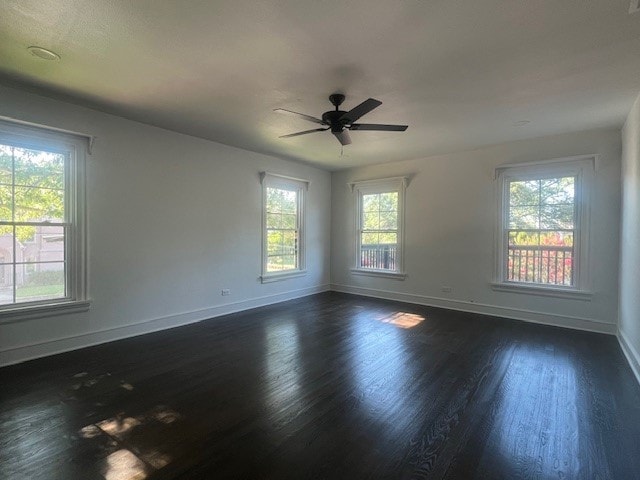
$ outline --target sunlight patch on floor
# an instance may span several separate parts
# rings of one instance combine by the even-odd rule
[[[148,415],[153,418],[163,423],[168,424],[172,423],[177,420],[181,417],[178,413],[168,408],[159,407]]]
[[[426,319],[422,315],[405,312],[396,312],[379,320],[383,323],[388,323],[404,329],[408,329],[413,327],[419,324]]]
[[[147,476],[146,470],[144,462],[130,451],[126,449],[121,449],[109,455],[105,460],[105,469],[103,473],[105,480],[144,480]]]
[[[117,417],[97,423],[97,426],[108,435],[118,437],[135,427],[142,424],[142,422],[136,418],[129,417],[125,418],[117,418]]]
[[[102,433],[101,432],[100,428],[95,425],[91,424],[84,427],[79,431],[79,435],[83,438],[90,439],[88,438],[93,438],[98,436]]]
[[[149,430],[145,433],[144,426],[152,427],[151,433],[155,431],[153,425],[147,425],[157,422],[167,425],[171,424],[182,418],[179,413],[164,405],[159,405],[141,415],[130,417],[120,414],[108,419],[84,427],[77,432],[81,438],[90,439],[106,434],[115,451],[103,459],[102,471],[106,480],[144,480],[150,472],[163,468],[172,461],[172,456],[155,448],[149,448],[144,439]],[[132,433],[138,428],[142,428],[144,430]],[[138,436],[142,432],[142,437]],[[142,444],[138,441],[142,439]]]

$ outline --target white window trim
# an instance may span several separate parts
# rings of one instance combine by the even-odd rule
[[[405,207],[406,189],[410,181],[409,177],[394,177],[371,180],[352,182],[348,184],[352,192],[355,193],[355,205],[354,228],[355,235],[354,244],[354,265],[351,269],[352,274],[394,279],[399,280],[404,280],[407,276],[404,267]],[[361,244],[362,220],[362,196],[365,194],[391,192],[398,191],[398,234],[397,269],[396,271],[369,269],[360,267],[359,263]]]
[[[581,155],[524,163],[503,165],[495,169],[497,221],[495,231],[495,263],[494,276],[491,286],[493,290],[581,300],[591,300],[593,294],[590,288],[590,256],[589,251],[590,207],[596,167],[599,159],[599,155]],[[565,175],[577,177],[575,194],[576,210],[576,234],[574,240],[575,250],[574,257],[577,261],[574,266],[574,285],[570,286],[547,285],[533,283],[515,282],[506,280],[505,262],[506,248],[505,227],[508,223],[506,203],[508,196],[506,190],[509,181],[532,178],[557,177]]]
[[[67,182],[65,194],[65,207],[69,211],[68,218],[70,225],[65,254],[68,267],[65,280],[68,294],[66,298],[13,304],[0,307],[0,323],[10,323],[26,319],[38,318],[80,312],[89,310],[91,303],[88,296],[87,252],[86,199],[86,155],[91,145],[87,136],[74,134],[54,128],[36,126],[22,122],[14,122],[0,119],[0,142],[17,143],[26,148],[43,149],[56,149],[69,153],[69,163],[65,165]]]
[[[262,283],[269,283],[303,276],[307,275],[305,257],[306,243],[305,238],[306,228],[306,217],[305,213],[306,205],[306,193],[309,189],[310,181],[307,180],[264,171],[260,173],[260,180],[262,187],[262,271],[260,278]],[[298,268],[281,272],[267,272],[268,255],[267,246],[267,218],[266,214],[267,192],[267,187],[283,188],[297,191],[298,211]]]

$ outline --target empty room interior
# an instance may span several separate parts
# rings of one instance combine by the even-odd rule
[[[431,1],[189,0],[7,0],[0,3],[0,478],[9,480],[316,479],[640,479],[640,2],[636,0]]]

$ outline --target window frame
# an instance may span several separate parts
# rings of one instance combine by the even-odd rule
[[[598,155],[581,155],[577,156],[515,164],[505,164],[495,169],[497,219],[495,233],[495,261],[494,278],[491,285],[494,290],[566,298],[591,300],[589,267],[590,257],[589,253],[590,211],[591,194],[594,182],[596,166]],[[511,181],[535,180],[564,177],[575,176],[574,204],[575,208],[572,264],[573,278],[573,285],[560,285],[508,280],[507,273],[508,236],[509,226],[509,186]]]
[[[86,206],[86,157],[90,144],[88,138],[56,129],[0,119],[0,143],[26,148],[58,152],[65,155],[65,216],[64,223],[67,223],[68,239],[65,233],[65,298],[15,303],[0,306],[0,323],[10,323],[18,320],[86,311],[90,306],[88,296],[87,253]]]
[[[373,180],[361,181],[349,183],[351,190],[355,197],[355,207],[354,230],[355,234],[354,249],[354,265],[351,269],[352,274],[404,280],[407,275],[405,271],[404,264],[405,214],[406,191],[409,181],[409,177],[393,177]],[[360,262],[361,256],[361,238],[363,230],[363,195],[389,193],[397,191],[398,197],[397,235],[396,270],[373,269],[362,267]]]
[[[269,172],[260,172],[260,179],[262,190],[262,272],[260,277],[261,283],[268,283],[303,276],[307,274],[305,259],[306,241],[305,242],[306,224],[306,196],[310,183],[308,180],[287,176]],[[286,190],[295,191],[297,195],[297,220],[298,242],[296,255],[298,268],[283,271],[267,272],[268,259],[267,216],[267,188],[278,188]]]

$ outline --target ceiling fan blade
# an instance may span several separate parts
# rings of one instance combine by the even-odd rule
[[[285,138],[298,136],[321,131],[325,131],[329,129],[329,127],[325,128],[320,128],[304,131],[294,133],[286,135],[280,136],[278,137],[281,138]]]
[[[294,115],[302,118],[308,121],[324,125],[327,123],[320,119],[304,114],[296,112],[278,108],[279,109],[274,109],[274,112],[282,113],[290,115]]]
[[[347,130],[343,130],[336,132],[332,132],[333,134],[339,141],[342,145],[348,145],[352,143],[349,134]]]
[[[346,124],[347,123],[351,123],[357,120],[362,116],[368,113],[382,104],[382,102],[373,98],[369,98],[348,112],[345,113],[339,120],[347,120]]]
[[[397,125],[375,124],[353,124],[348,128],[351,130],[359,130],[382,131],[404,131],[409,127],[406,125]]]

